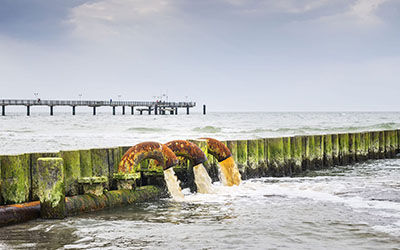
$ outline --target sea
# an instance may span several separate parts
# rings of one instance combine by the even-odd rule
[[[0,249],[400,249],[400,158],[375,160],[322,170],[307,172],[299,176],[276,178],[269,177],[245,180],[239,186],[227,187],[218,182],[213,183],[214,192],[210,194],[192,193],[187,189],[183,190],[185,197],[181,202],[168,198],[121,208],[83,214],[61,220],[36,220],[21,224],[0,228]],[[195,139],[201,137],[212,137],[220,140],[264,138],[268,137],[396,129],[400,129],[400,112],[317,112],[225,113],[162,115],[113,115],[108,111],[101,111],[95,116],[83,112],[73,116],[68,112],[56,112],[52,117],[46,112],[31,112],[29,117],[20,112],[11,112],[0,118],[0,155],[34,152],[54,152],[65,150],[120,146],[128,146],[145,141],[156,141],[164,143],[176,139]]]

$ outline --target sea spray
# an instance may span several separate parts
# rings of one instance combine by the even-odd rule
[[[178,180],[172,167],[164,171],[164,178],[169,192],[172,197],[175,201],[182,201],[184,200],[184,196],[180,187],[180,181]]]
[[[221,174],[220,172],[221,177],[221,181],[223,185],[228,186],[239,185],[241,182],[241,176],[237,166],[234,161],[232,157],[230,157],[220,162],[219,163],[221,170]]]
[[[208,174],[203,164],[199,164],[195,166],[194,167],[193,169],[194,173],[195,181],[197,188],[197,192],[205,194],[206,193],[214,193],[214,191],[210,176]]]

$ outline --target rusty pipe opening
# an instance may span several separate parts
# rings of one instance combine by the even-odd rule
[[[193,164],[195,166],[208,160],[204,152],[195,144],[185,140],[175,140],[173,141],[167,142],[165,145],[169,148],[174,152],[176,156],[180,156],[189,159]]]
[[[178,160],[175,154],[166,146],[160,143],[156,142],[143,142],[131,147],[123,156],[119,164],[118,169],[119,172],[127,173],[134,172],[139,163],[146,159],[152,159],[156,160],[158,165],[162,167],[165,170],[174,166],[178,164]]]
[[[209,153],[215,157],[218,161],[219,162],[221,162],[232,156],[231,152],[227,146],[221,142],[215,139],[211,138],[200,138],[200,140],[205,140],[207,144],[207,149]]]

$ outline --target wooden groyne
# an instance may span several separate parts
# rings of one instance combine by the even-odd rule
[[[345,165],[372,159],[394,158],[400,151],[400,130],[379,131],[284,137],[255,139],[251,140],[231,140],[223,142],[230,150],[235,161],[239,168],[243,179],[268,176],[294,176],[309,171],[322,169],[340,165]],[[86,193],[101,195],[104,190],[117,190],[127,186],[164,185],[162,169],[158,168],[151,160],[143,160],[137,170],[138,176],[118,175],[118,165],[123,155],[130,147],[126,146],[119,147],[39,153],[29,153],[17,155],[0,155],[0,205],[18,204],[36,201],[42,196],[44,181],[42,165],[48,159],[63,163],[58,167],[62,174],[56,171],[57,176],[64,176],[59,181],[65,185],[64,195],[70,197]],[[208,159],[204,164],[212,180],[218,180],[218,167],[217,160],[208,152],[205,141],[190,140],[201,148],[206,154]],[[174,168],[178,177],[185,186],[194,186],[192,168],[186,160]],[[0,211],[5,208],[0,206]],[[91,185],[93,189],[87,188]]]
[[[50,115],[54,115],[54,107],[59,106],[70,106],[72,109],[72,115],[76,115],[76,107],[80,106],[91,107],[93,110],[93,115],[96,115],[96,111],[97,107],[107,106],[112,108],[112,114],[116,115],[116,107],[122,107],[122,114],[125,115],[125,107],[130,108],[131,112],[131,115],[134,115],[135,108],[141,114],[146,111],[150,116],[152,112],[156,115],[161,114],[159,115],[166,114],[177,115],[179,107],[180,108],[186,109],[186,114],[190,114],[190,108],[196,107],[196,102],[175,102],[153,101],[115,101],[111,100],[107,101],[81,100],[52,100],[30,99],[0,99],[1,112],[2,116],[6,116],[6,106],[26,106],[26,112],[27,116],[30,116],[31,110],[31,106],[49,106]]]

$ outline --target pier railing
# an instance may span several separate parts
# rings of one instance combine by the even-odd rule
[[[192,107],[196,106],[196,102],[167,102],[145,101],[115,101],[111,100],[107,101],[101,100],[97,101],[93,100],[51,100],[29,99],[0,99],[0,105],[18,105],[31,106],[35,105],[54,106],[92,106],[90,107],[97,106],[125,106],[152,107],[156,106],[173,107]]]
[[[176,102],[154,101],[116,101],[110,100],[106,101],[102,100],[43,100],[39,99],[0,99],[1,113],[2,116],[5,116],[6,110],[5,112],[6,106],[26,106],[27,110],[27,115],[30,116],[30,106],[46,106],[50,107],[50,115],[53,115],[53,107],[58,106],[68,106],[72,107],[72,114],[75,115],[75,107],[80,106],[93,107],[93,115],[96,115],[96,107],[108,106],[113,108],[113,115],[115,115],[115,107],[122,107],[122,114],[125,115],[125,107],[131,107],[131,113],[133,116],[135,107],[141,107],[136,110],[140,112],[140,115],[147,111],[149,115],[153,110],[155,115],[160,114],[166,114],[168,113],[178,115],[178,108],[185,108],[188,115],[189,113],[189,109],[196,106],[196,102]],[[205,109],[204,112],[205,115]]]

